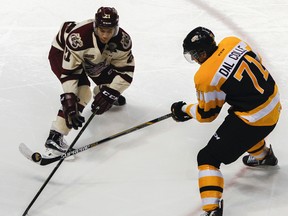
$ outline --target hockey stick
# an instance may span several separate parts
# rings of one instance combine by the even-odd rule
[[[171,112],[170,114],[167,114],[152,120],[146,122],[123,131],[108,137],[101,140],[84,146],[70,151],[63,154],[59,156],[53,158],[49,157],[42,157],[40,153],[37,152],[33,153],[32,152],[25,144],[20,144],[22,145],[20,150],[24,156],[33,161],[43,166],[46,165],[50,164],[57,161],[62,160],[68,157],[79,153],[87,150],[91,148],[114,139],[121,136],[125,135],[148,126],[166,119],[172,116]],[[28,154],[24,154],[24,152],[29,152]]]
[[[32,206],[43,190],[60,166],[64,160],[66,158],[61,158],[57,165],[55,167],[50,174],[42,186],[38,191],[37,193],[32,200],[24,212],[22,216],[25,216],[29,213],[28,212]],[[89,124],[92,120],[96,114],[96,113],[98,109],[96,109],[96,111],[91,114],[91,115],[85,124],[79,132],[73,141],[68,149],[65,154],[71,150],[76,143]]]
[[[101,140],[97,142],[95,142],[71,151],[70,150],[74,145],[95,115],[95,113],[93,113],[88,120],[76,137],[72,143],[67,151],[63,155],[53,158],[41,158],[40,163],[40,165],[46,165],[55,162],[59,160],[58,164],[56,166],[50,174],[44,183],[26,209],[22,216],[27,216],[28,212],[45,187],[53,176],[64,160],[66,158],[96,146],[116,138],[148,126],[166,119],[172,116],[172,113],[167,114],[157,118],[141,124],[128,129],[108,137]],[[31,149],[30,152],[32,152]]]

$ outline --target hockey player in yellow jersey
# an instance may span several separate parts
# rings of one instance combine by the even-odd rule
[[[248,166],[259,166],[268,165],[273,166],[277,165],[278,161],[273,152],[271,146],[267,146],[264,139],[275,127],[280,115],[281,107],[278,88],[274,80],[268,70],[263,66],[261,58],[257,53],[255,53],[247,43],[238,38],[233,36],[224,38],[217,46],[215,41],[213,32],[206,28],[202,27],[197,27],[188,34],[183,42],[184,56],[190,62],[196,61],[200,66],[194,77],[194,79],[198,102],[189,104],[182,101],[173,103],[171,107],[172,115],[173,119],[178,122],[182,122],[191,119],[195,119],[200,122],[211,122],[217,117],[225,103],[229,104],[228,115],[204,148],[199,151],[197,158],[199,173],[199,188],[202,201],[203,216],[222,216],[223,212],[223,205],[222,194],[224,187],[224,180],[220,168],[220,164],[229,164],[235,161],[246,152],[250,153],[242,158],[243,163]]]

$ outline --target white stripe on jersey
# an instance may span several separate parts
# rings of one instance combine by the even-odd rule
[[[240,115],[240,117],[245,119],[249,121],[250,122],[255,122],[267,115],[271,112],[280,101],[280,96],[278,92],[277,94],[267,106],[255,113],[250,115]]]
[[[225,100],[226,96],[226,94],[224,92],[220,91],[213,90],[215,91],[211,92],[208,92],[203,94],[203,93],[198,94],[199,96],[199,98],[198,99],[202,101],[206,101],[204,102],[207,103],[214,100]]]

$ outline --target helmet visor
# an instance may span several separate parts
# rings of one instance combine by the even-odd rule
[[[198,51],[194,50],[187,51],[185,49],[183,54],[185,58],[189,63],[193,63],[197,62],[199,57],[197,52]]]

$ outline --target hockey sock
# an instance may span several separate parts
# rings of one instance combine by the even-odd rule
[[[216,209],[219,205],[219,200],[221,199],[224,186],[224,180],[222,174],[219,169],[213,166],[209,165],[202,165],[198,167],[199,171],[199,177],[198,179],[200,194],[202,201],[202,209],[207,212]]]

